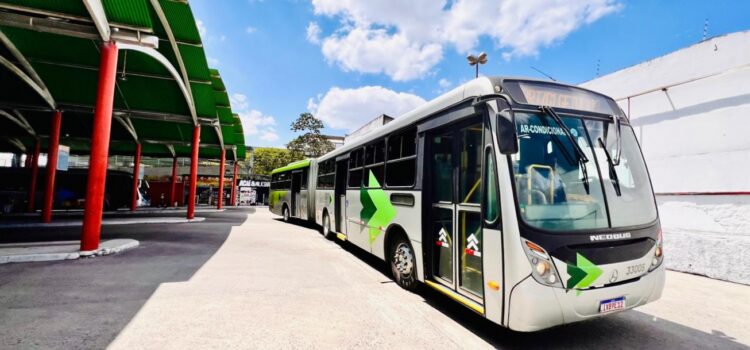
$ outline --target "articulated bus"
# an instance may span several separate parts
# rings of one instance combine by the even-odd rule
[[[326,236],[346,240],[387,262],[394,280],[405,289],[414,290],[419,283],[433,288],[499,325],[518,331],[533,331],[634,308],[660,298],[665,281],[661,230],[654,196],[647,168],[629,120],[612,98],[587,90],[552,82],[525,79],[480,77],[321,157],[297,162],[273,171],[270,210],[286,219],[296,218],[317,222]]]

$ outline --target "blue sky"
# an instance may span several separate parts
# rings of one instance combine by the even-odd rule
[[[230,1],[190,0],[199,25],[210,64],[219,69],[232,97],[233,109],[241,114],[246,133],[246,143],[255,146],[282,146],[295,136],[288,127],[300,113],[311,111],[325,121],[327,134],[342,135],[382,113],[396,116],[472,78],[474,71],[466,62],[466,54],[487,51],[490,61],[481,68],[481,74],[542,77],[530,67],[537,68],[564,82],[576,84],[596,77],[597,69],[603,75],[698,42],[702,39],[704,22],[708,18],[708,35],[712,36],[750,29],[750,1],[707,1],[521,0],[379,0],[236,0]]]

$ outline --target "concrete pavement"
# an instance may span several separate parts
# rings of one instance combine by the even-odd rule
[[[212,348],[499,348],[676,348],[715,349],[746,348],[750,342],[750,305],[750,287],[669,271],[663,300],[643,308],[596,320],[563,326],[532,334],[515,333],[499,328],[440,295],[428,290],[416,295],[402,290],[388,279],[380,262],[354,247],[324,240],[311,226],[283,224],[262,209],[242,225],[233,228],[226,242],[217,252],[189,281],[162,284],[110,346],[114,349],[148,348],[159,349]]]
[[[398,288],[386,275],[383,263],[355,247],[325,240],[314,227],[281,223],[264,208],[254,214],[246,209],[205,214],[206,220],[200,223],[108,226],[103,228],[103,239],[134,238],[142,242],[138,248],[106,258],[0,265],[0,348],[97,349],[109,346],[115,349],[262,348],[479,348],[651,349],[749,349],[750,287],[669,271],[663,299],[639,309],[531,334],[517,333],[502,329],[438,293],[425,288],[417,295]],[[37,240],[42,238],[75,239],[81,232],[76,228],[62,228],[40,232],[13,232],[12,236],[0,235],[0,241]]]

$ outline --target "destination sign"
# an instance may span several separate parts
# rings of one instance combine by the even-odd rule
[[[568,86],[546,83],[518,81],[516,86],[509,89],[513,98],[522,103],[535,105],[594,112],[606,114],[619,114],[614,111],[610,100],[602,95],[596,94],[589,91]]]

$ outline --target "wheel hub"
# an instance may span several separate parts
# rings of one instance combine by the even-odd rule
[[[400,244],[397,248],[394,255],[394,264],[399,273],[403,275],[410,275],[413,270],[413,255],[409,247],[404,244]]]

